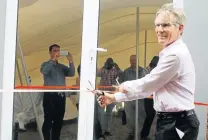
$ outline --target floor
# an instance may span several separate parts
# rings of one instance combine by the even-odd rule
[[[126,125],[122,125],[122,122],[120,117],[115,117],[114,115],[113,120],[112,127],[113,125],[112,132],[113,136],[107,138],[107,140],[125,140],[127,137],[128,127],[127,129]],[[65,123],[62,130],[61,135],[61,140],[76,140],[77,138],[77,122],[76,120],[72,120],[74,121],[66,122]],[[26,132],[22,132],[18,133],[18,140],[40,140],[39,135],[38,137],[38,132],[34,130],[29,130]]]
[[[108,140],[125,140],[127,136],[128,129],[126,125],[122,125],[121,118],[116,116],[113,116],[112,126],[115,126],[112,128],[112,132],[113,136],[108,138]],[[71,120],[67,122],[64,123],[63,128],[61,134],[61,140],[76,140],[77,138],[77,129],[78,131],[77,124],[77,120],[75,119],[76,120]],[[28,129],[27,132],[19,132],[18,135],[18,139],[15,140],[40,140],[38,133],[38,131],[33,129]],[[208,119],[207,121],[207,140],[208,140]]]

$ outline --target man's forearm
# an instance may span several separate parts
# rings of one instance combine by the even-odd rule
[[[69,65],[69,69],[68,76],[74,76],[75,74],[75,67],[73,62],[70,62]]]

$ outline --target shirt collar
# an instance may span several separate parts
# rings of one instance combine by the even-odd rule
[[[131,66],[129,67],[130,71],[137,72],[135,71],[134,70]],[[140,66],[138,66],[138,71],[140,68]]]
[[[179,46],[177,45],[182,43],[182,39],[180,38],[178,39],[163,49],[159,54],[160,58],[162,56],[172,48],[175,48]]]
[[[56,62],[50,59],[49,61],[50,61],[55,65],[59,64],[58,63],[58,61]]]

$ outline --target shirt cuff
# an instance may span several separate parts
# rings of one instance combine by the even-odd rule
[[[126,94],[119,92],[118,92],[114,94],[116,102],[121,102],[126,100],[127,98]]]
[[[122,88],[128,92],[127,94],[134,94],[135,92],[136,91],[132,88],[130,88],[135,86],[132,85],[132,81],[125,81],[127,82],[123,82],[121,85]]]
[[[73,64],[73,60],[70,60],[69,63],[72,64]]]

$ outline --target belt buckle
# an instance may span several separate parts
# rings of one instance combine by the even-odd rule
[[[167,118],[167,115],[162,113],[158,113],[158,117],[159,119],[163,119]]]
[[[164,119],[168,116],[164,114],[160,114],[160,118],[163,119]]]
[[[194,114],[194,111],[190,110],[192,111],[188,111],[186,115],[186,116],[190,116]]]

